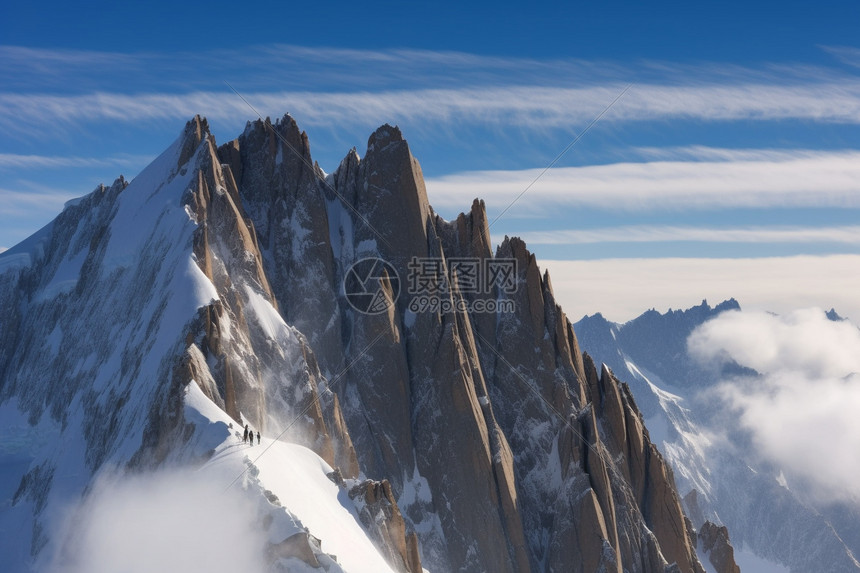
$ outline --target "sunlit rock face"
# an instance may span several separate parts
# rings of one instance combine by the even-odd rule
[[[353,149],[328,176],[313,162],[307,137],[287,115],[279,121],[252,121],[238,138],[219,147],[202,117],[190,121],[179,139],[132,182],[97,189],[24,244],[0,255],[1,319],[0,400],[26,424],[75,447],[41,450],[21,465],[6,515],[24,519],[28,560],[53,551],[48,521],[55,498],[79,496],[106,466],[138,471],[188,462],[206,468],[232,453],[245,424],[270,439],[303,445],[320,458],[325,488],[393,571],[475,571],[703,571],[670,471],[651,440],[630,391],[581,351],[572,326],[553,296],[551,281],[522,241],[508,237],[493,251],[484,204],[478,201],[451,223],[433,213],[420,169],[399,129],[385,124],[370,136],[363,158]],[[328,540],[301,524],[301,504],[283,501],[295,492],[267,474],[265,460],[246,455],[243,486],[265,500],[260,524],[291,522],[269,538],[269,559],[329,564]],[[370,313],[347,298],[344,280],[357,261],[383,260],[385,271],[368,283],[383,304]],[[442,289],[431,294],[444,305],[424,309],[415,274],[430,260]],[[349,487],[331,491],[326,473],[338,475]],[[484,270],[493,267],[509,271],[490,280]],[[472,289],[469,264],[482,271]]]

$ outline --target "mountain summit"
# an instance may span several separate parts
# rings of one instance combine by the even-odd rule
[[[560,571],[701,572],[693,527],[684,515],[671,470],[651,440],[629,389],[581,351],[574,330],[554,297],[551,282],[521,239],[506,237],[493,253],[482,201],[453,221],[442,220],[429,205],[420,166],[398,128],[384,125],[370,136],[364,158],[351,150],[332,174],[326,174],[312,161],[308,139],[290,116],[249,123],[238,138],[218,146],[204,118],[190,120],[179,139],[129,184],[122,178],[70,205],[48,227],[0,256],[0,414],[19,439],[4,450],[2,528],[21,533],[0,541],[15,570],[65,568],[85,570],[92,556],[76,551],[78,537],[58,534],[55,523],[67,505],[95,498],[101,479],[190,468],[245,496],[265,569],[324,568],[330,571]],[[261,435],[253,447],[244,440],[245,427]]]

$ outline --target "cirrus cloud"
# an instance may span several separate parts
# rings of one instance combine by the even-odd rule
[[[262,115],[281,116],[287,109],[305,126],[375,126],[385,122],[440,122],[451,126],[463,123],[497,126],[505,125],[533,129],[556,129],[560,127],[581,125],[591,120],[624,89],[625,83],[610,81],[602,85],[582,87],[536,86],[470,86],[454,89],[428,89],[329,91],[253,91],[242,94]],[[803,85],[787,85],[758,83],[673,85],[652,83],[634,85],[624,99],[606,114],[603,121],[660,121],[672,119],[711,121],[768,121],[798,119],[829,123],[860,124],[860,82],[852,79]],[[256,114],[234,92],[224,91],[165,92],[128,94],[104,91],[70,95],[7,93],[0,94],[0,124],[8,129],[26,130],[55,123],[70,125],[100,121],[138,122],[157,119],[186,120],[198,113],[212,119],[235,122],[256,118]]]
[[[813,152],[806,150],[739,155],[724,154],[728,160],[710,161],[656,161],[556,168],[509,171],[476,171],[428,179],[426,183],[431,203],[435,206],[463,205],[468,197],[482,197],[492,206],[500,208],[511,203],[532,183],[539,179],[528,191],[528,203],[518,204],[518,209],[537,209],[560,205],[586,206],[612,210],[651,211],[661,209],[743,207],[808,207],[813,206],[860,207],[860,151],[849,150]]]

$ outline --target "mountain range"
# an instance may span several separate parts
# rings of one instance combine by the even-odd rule
[[[580,347],[576,332],[554,296],[550,278],[520,239],[507,237],[493,250],[484,203],[477,200],[453,222],[438,217],[428,202],[421,169],[398,128],[384,124],[371,135],[363,158],[353,148],[330,175],[313,162],[307,137],[290,117],[249,122],[240,137],[219,146],[202,117],[189,120],[176,141],[129,183],[122,177],[69,204],[52,223],[0,256],[0,414],[5,437],[0,456],[0,545],[9,571],[189,570],[210,559],[208,570],[359,571],[494,571],[669,572],[737,571],[725,527],[686,518],[672,468],[645,427],[656,407],[618,381],[609,356],[596,363]],[[239,552],[221,545],[247,531],[249,561],[231,562]],[[235,499],[239,505],[208,517],[204,510]]]
[[[856,557],[860,551],[857,535],[860,507],[848,501],[821,501],[806,493],[800,483],[791,484],[782,468],[758,456],[750,438],[737,428],[738,419],[732,419],[725,404],[714,391],[725,381],[742,374],[757,379],[761,374],[728,358],[716,365],[701,361],[689,350],[688,341],[696,330],[725,313],[743,313],[738,301],[729,299],[712,308],[706,302],[691,308],[660,313],[653,309],[624,324],[612,323],[599,314],[584,317],[574,324],[582,349],[609,366],[618,378],[627,382],[656,444],[672,468],[687,514],[698,529],[707,521],[727,525],[737,552],[737,561],[744,570],[805,572],[810,571],[848,572],[860,570]],[[843,320],[833,309],[825,315],[832,321]]]

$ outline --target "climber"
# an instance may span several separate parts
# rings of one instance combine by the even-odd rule
[[[257,431],[256,436],[257,438],[257,442],[259,446],[261,439],[261,437],[259,431]]]
[[[247,424],[246,423],[244,430],[243,443],[247,443],[248,441],[249,433],[249,429]]]

